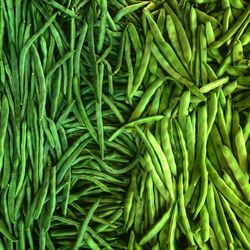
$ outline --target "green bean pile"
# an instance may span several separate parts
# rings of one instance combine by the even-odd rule
[[[247,0],[145,0],[0,0],[0,242],[0,250],[56,250],[77,249],[180,250],[200,249],[205,250],[250,249],[250,185],[249,181],[250,143],[250,5]]]

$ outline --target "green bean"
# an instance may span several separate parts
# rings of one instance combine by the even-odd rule
[[[227,247],[225,236],[222,229],[219,221],[217,217],[215,200],[214,197],[214,191],[213,184],[211,183],[209,183],[208,188],[207,203],[206,203],[211,220],[212,225],[217,237],[218,241],[219,244],[222,249],[226,247]]]
[[[47,83],[48,81],[59,67],[63,65],[68,59],[72,58],[72,55],[76,52],[74,51],[70,51],[68,52],[64,55],[63,56],[62,58],[57,61],[54,65],[48,72],[46,76],[46,84],[49,84]]]
[[[85,22],[82,28],[78,41],[76,45],[76,51],[74,57],[74,74],[80,77],[80,59],[83,46],[86,37],[87,29],[88,31],[88,26],[87,22]]]
[[[46,96],[47,94],[45,78],[41,61],[37,50],[35,46],[33,44],[32,49],[33,55],[36,62],[35,64],[36,66],[36,71],[39,84],[39,105],[40,103],[39,112],[39,117],[41,121],[42,119],[45,114]]]
[[[230,149],[226,146],[223,145],[222,148],[223,155],[224,155],[228,166],[231,170],[243,193],[249,202],[250,198],[249,194],[250,188],[248,182],[248,178],[239,165]]]
[[[131,231],[128,243],[127,249],[129,250],[133,250],[134,249],[135,235],[133,231]]]
[[[4,150],[4,148],[5,140],[7,132],[7,129],[9,117],[9,106],[7,97],[5,95],[2,97],[1,110],[1,121],[0,126],[1,130],[0,139],[0,149],[1,147],[0,154],[0,172],[3,166]]]
[[[240,118],[239,113],[235,108],[233,111],[232,118],[232,122],[231,131],[232,135],[235,135],[238,131],[240,124]],[[237,152],[235,142],[235,137],[233,137],[232,144],[232,150],[236,156]]]
[[[245,141],[246,143],[248,139],[250,134],[250,115],[248,114],[245,125],[243,129],[243,133]]]
[[[12,174],[12,175],[9,186],[8,197],[8,208],[9,218],[12,223],[14,223],[15,219],[15,196],[16,192],[17,176],[17,171],[15,170]]]
[[[107,10],[107,22],[108,22],[110,27],[113,31],[117,31],[117,29],[116,24],[115,24],[113,19],[111,17],[109,12]]]
[[[5,23],[4,19],[4,15],[3,11],[4,12],[2,7],[1,5],[0,14],[0,24],[1,22],[0,31],[0,59],[2,59],[3,47],[4,37]]]
[[[26,150],[27,136],[26,138],[27,125],[25,121],[22,124],[22,135],[21,152],[21,163],[19,175],[19,178],[16,189],[16,194],[18,194],[20,190],[22,185],[25,178],[26,164]]]
[[[221,60],[219,69],[217,70],[217,74],[216,72],[218,78],[221,77],[230,66],[231,62],[232,64],[232,58],[230,54],[230,56],[228,55],[222,60]]]
[[[54,88],[52,96],[53,100],[52,104],[51,105],[51,118],[55,119],[56,115],[58,111],[59,100],[61,92],[60,92],[62,76],[62,72],[60,68],[59,67],[57,78],[56,76],[56,80],[54,84]]]
[[[244,173],[248,173],[248,168],[247,155],[247,151],[245,143],[244,135],[242,130],[241,127],[239,127],[237,133],[235,135],[235,143],[239,165],[243,171]],[[245,175],[248,176],[248,175],[249,174]]]
[[[100,181],[99,181],[92,177],[88,175],[86,175],[80,174],[82,175],[78,175],[78,176],[74,178],[78,179],[85,180],[92,182],[105,192],[110,192],[110,189],[104,184]]]
[[[192,38],[192,56],[190,64],[191,72],[194,73],[195,71],[195,57],[197,49],[197,22],[198,24],[197,18],[197,14],[193,6],[191,6],[190,9],[189,20],[190,18],[190,27]]]
[[[56,208],[56,167],[52,166],[54,167],[51,167],[51,172],[50,176],[51,180],[49,189],[50,197],[50,198],[47,204],[46,205],[46,213],[44,216],[43,223],[42,221],[43,226],[43,230],[46,232],[49,230],[53,214]]]
[[[184,57],[188,64],[190,62],[192,54],[191,48],[185,31],[179,19],[169,5],[165,2],[163,5],[166,10],[171,16],[173,20],[176,27],[176,30],[179,35],[181,42],[182,40],[181,45]]]
[[[97,52],[100,52],[102,49],[105,37],[106,28],[107,14],[107,10],[108,10],[107,6],[107,2],[106,0],[102,0],[101,2],[102,16],[101,14],[100,28],[98,40],[97,47]]]
[[[150,100],[150,99],[158,88],[163,84],[163,81],[159,79],[157,79],[153,82],[152,82],[141,98],[138,104],[132,114],[129,120],[132,121],[140,117],[143,112],[145,109],[147,105]]]
[[[248,240],[250,237],[250,235],[249,230],[245,224],[241,222],[239,222],[240,226],[242,230],[242,231]]]
[[[221,200],[219,196],[219,194],[216,189],[214,189],[215,201],[217,209],[219,215],[219,219],[221,223],[221,226],[225,235],[227,241],[229,245],[233,245],[234,242],[233,237],[231,233],[230,228],[228,224],[227,219],[225,214],[224,209],[222,205]]]
[[[128,164],[129,165],[121,169],[114,168],[110,166],[104,161],[100,159],[100,158],[95,155],[91,154],[94,160],[96,160],[104,170],[112,174],[117,175],[128,172],[129,171],[135,167],[138,162],[139,162],[140,158],[136,158],[135,160]]]
[[[195,234],[194,232],[194,238],[197,244],[201,249],[208,250],[209,248],[206,243],[204,243],[202,239],[201,234],[200,232],[196,232]]]
[[[250,6],[248,5],[244,12],[240,16],[231,28],[219,39],[216,42],[212,43],[210,47],[214,49],[215,49],[219,48],[233,36],[241,26],[247,18],[249,16],[250,10]]]
[[[240,210],[235,206],[232,204],[231,203],[232,208],[235,212],[237,215],[249,230],[250,228],[249,229],[250,225],[249,227],[250,223],[249,225],[250,220],[249,217]]]
[[[238,41],[234,46],[232,50],[232,58],[233,64],[235,64],[242,59],[243,59],[243,47],[240,41]]]
[[[57,165],[57,172],[58,170],[57,179],[57,184],[60,184],[62,181],[64,177],[71,165],[89,142],[91,140],[89,139],[85,140],[87,141],[82,141],[79,146],[76,143],[77,147],[68,158],[65,158],[64,157],[66,154],[70,152],[73,148],[73,147],[68,150],[60,160],[62,161],[63,157],[65,160],[64,162],[59,165],[59,162]]]
[[[165,13],[165,9],[163,8],[161,8],[158,16],[157,23],[158,26],[162,34],[164,33],[165,29],[165,18],[166,14]]]
[[[169,231],[168,248],[170,250],[174,250],[175,248],[175,237],[177,225],[178,213],[178,204],[176,203],[174,208],[173,209],[172,217],[170,222]]]
[[[38,38],[38,37],[42,35],[45,31],[52,23],[55,19],[57,15],[57,13],[56,13],[52,15],[39,31],[36,32],[25,44],[21,51],[20,56],[19,64],[20,78],[20,86],[23,86],[24,76],[24,74],[25,62],[28,51],[31,46]]]
[[[49,3],[48,4],[52,6],[56,9],[60,11],[73,18],[81,19],[80,18],[80,17],[74,13],[74,11],[67,8],[57,2],[53,0],[49,0],[45,2]]]
[[[168,118],[167,115],[161,121],[161,133],[162,145],[162,149],[167,158],[171,172],[174,176],[176,176],[177,168],[172,148],[170,141],[169,135],[168,131],[169,117]]]
[[[87,229],[90,234],[94,239],[98,241],[98,243],[102,245],[103,246],[108,249],[112,249],[112,247],[101,237],[90,227],[87,228],[89,229]]]
[[[11,241],[17,241],[17,240],[10,232],[5,224],[1,219],[0,222],[0,232],[7,238]]]
[[[158,61],[164,69],[165,70],[178,81],[185,85],[188,89],[189,88],[192,93],[197,96],[202,100],[206,100],[206,97],[202,94],[200,92],[197,86],[196,86],[191,82],[188,80],[187,80],[184,78],[171,67],[168,62],[164,59],[159,50],[154,43],[152,46],[152,51],[154,55]]]
[[[126,33],[126,29],[125,29],[122,35],[122,37],[120,43],[120,47],[117,60],[116,67],[114,73],[115,74],[117,74],[120,70],[122,63],[123,55],[125,48]]]
[[[104,69],[104,65],[102,62],[100,65],[100,76],[98,80],[97,89],[97,95],[96,110],[96,114],[98,133],[98,139],[100,148],[100,152],[102,159],[104,156],[104,149],[105,151],[104,144],[104,131],[103,127],[102,110],[102,91],[103,79]]]
[[[3,217],[4,215],[6,225],[9,230],[11,230],[10,232],[12,232],[11,221],[10,220],[8,207],[8,202],[7,195],[9,191],[9,188],[6,188],[2,193],[1,197],[2,201],[2,205],[1,207],[3,211]]]
[[[45,205],[45,201],[47,194],[49,186],[50,170],[49,165],[45,171],[44,179],[45,179],[43,184],[40,189],[37,195],[38,197],[37,204],[31,204],[34,205],[35,209],[33,214],[29,214],[35,219],[38,219],[42,211],[43,206]],[[29,226],[29,223],[27,223],[27,226]]]
[[[236,195],[242,200],[244,200],[244,199],[241,192],[239,190],[237,186],[230,176],[226,171],[223,171],[223,178],[225,182],[228,186],[229,188],[233,190]]]
[[[151,176],[149,175],[146,180],[147,195],[147,199],[148,207],[147,205],[148,210],[149,224],[151,227],[155,222],[155,211],[154,196],[153,181]]]
[[[147,130],[146,133],[148,140],[154,150],[156,155],[158,156],[161,166],[162,170],[165,180],[166,184],[170,194],[170,195],[173,200],[175,196],[174,195],[173,185],[171,176],[171,172],[165,155],[156,139],[155,138],[149,130]]]
[[[145,203],[145,199],[144,197],[141,199],[139,198],[136,203],[135,217],[134,222],[134,227],[135,233],[139,234],[141,230],[141,227],[143,214]]]
[[[136,176],[131,174],[131,183],[129,187],[128,193],[125,201],[124,208],[124,214],[125,224],[125,228],[127,228],[127,224],[129,221],[130,214],[132,210],[133,205],[133,201],[137,187],[136,184]],[[132,173],[134,173],[134,170],[132,170]]]
[[[9,139],[10,138],[6,137],[5,144],[4,156],[3,167],[3,172],[2,177],[1,188],[4,189],[9,185],[9,181],[11,176],[11,172],[10,157],[10,152]]]
[[[221,134],[222,142],[223,140],[224,144],[230,147],[231,144],[229,139],[229,135],[227,131],[227,127],[225,121],[225,119],[221,105],[219,103],[218,107],[217,118],[217,122],[219,130]]]
[[[200,211],[200,215],[201,229],[201,233],[202,239],[204,242],[208,241],[210,237],[209,228],[209,221],[210,223],[209,215],[206,204],[204,204]]]
[[[163,61],[165,56],[165,58],[167,58],[168,59],[170,64],[174,69],[175,71],[180,72],[180,75],[189,80],[190,80],[190,77],[183,65],[181,63],[177,56],[174,52],[172,48],[164,39],[158,27],[150,13],[146,10],[144,8],[144,14],[145,14],[148,21],[154,38],[156,43],[164,57],[162,57]],[[158,57],[154,54],[155,55],[156,59]],[[152,49],[153,54],[154,53],[153,51]]]
[[[110,108],[116,116],[118,120],[122,123],[125,123],[125,120],[123,116],[119,110],[112,101],[112,100],[107,97],[107,96],[103,94],[102,98],[103,100]]]
[[[117,23],[122,17],[135,11],[140,8],[149,3],[149,1],[144,1],[146,2],[143,2],[127,6],[118,11],[118,12],[114,18],[114,22],[116,22]]]
[[[18,230],[19,240],[18,244],[19,242],[18,247],[19,249],[24,250],[26,248],[25,235],[25,229],[24,224],[22,220],[20,220],[18,224]]]
[[[164,199],[168,200],[167,193],[168,193],[166,188],[165,187],[165,186],[157,172],[150,156],[147,152],[145,155],[145,162],[147,165],[147,169],[150,173],[154,184],[160,193],[164,198]]]
[[[72,185],[71,180],[71,168],[70,166],[65,175],[64,181],[66,182],[66,184],[63,188],[63,192],[62,197],[63,201],[62,202],[62,213],[65,217],[67,215],[69,199],[70,191]]]
[[[211,67],[210,67],[208,63],[204,62],[206,63],[203,63],[204,66],[207,72],[208,77],[211,82],[218,80],[217,79],[217,77],[215,73]]]
[[[231,94],[236,89],[237,85],[237,81],[233,81],[233,82],[226,85],[223,89],[224,95],[227,96]]]
[[[86,232],[84,238],[84,239],[89,247],[91,248],[89,249],[96,250],[101,250],[97,244],[95,242],[91,236]],[[76,248],[77,249],[80,247]]]
[[[249,42],[250,37],[249,34],[250,30],[248,27],[247,29],[244,33],[241,38],[241,44],[244,46],[248,44]]]
[[[41,36],[40,40],[40,44],[42,52],[43,57],[42,64],[43,70],[47,69],[46,68],[47,60],[48,53],[47,46],[48,48],[46,38],[43,36]]]
[[[100,201],[99,198],[91,207],[86,217],[83,221],[79,230],[78,236],[74,244],[73,249],[79,249],[80,245],[82,244],[83,240],[85,237],[88,225],[94,213],[99,205]]]
[[[197,14],[197,17],[200,21],[205,23],[210,22],[216,24],[218,24],[219,23],[216,18],[213,18],[215,17],[209,15],[202,11],[197,8],[195,10]]]
[[[10,30],[9,34],[7,35],[10,36],[10,41],[13,42],[15,41],[15,35],[17,31],[15,29],[15,18],[14,13],[15,15],[13,1],[8,0],[4,3],[6,3],[6,7],[8,16],[8,23],[9,25],[8,30]]]
[[[223,15],[222,30],[223,34],[224,34],[228,31],[230,23],[230,19],[232,14],[231,8],[229,7],[227,8],[226,8]]]
[[[76,77],[74,77],[73,82],[74,93],[75,95],[78,108],[79,111],[81,116],[81,121],[86,127],[91,135],[95,140],[96,141],[98,141],[97,138],[96,132],[93,127],[90,121],[88,116],[87,115],[86,111],[81,99],[80,90],[80,86],[79,79]]]
[[[209,156],[212,162],[218,171],[219,167],[223,167],[223,165],[222,163],[224,159],[224,157],[220,149],[220,147],[223,143],[222,142],[221,137],[218,130],[216,125],[214,123],[213,129],[212,127],[211,135],[209,138],[209,142],[208,146],[209,152]]]
[[[152,102],[149,108],[148,114],[149,116],[156,115],[160,112],[158,112],[159,109],[161,97],[163,90],[163,86],[161,86],[161,87],[157,89],[153,100],[152,101]],[[152,125],[152,123],[147,125],[147,128],[150,129]]]
[[[75,104],[75,100],[71,102],[67,108],[63,111],[62,112],[62,113],[58,119],[56,123],[56,126],[57,128],[64,124],[64,122],[67,118],[68,116],[73,110]]]
[[[196,41],[195,50],[194,59],[195,63],[194,67],[195,79],[197,85],[200,85],[202,80],[201,78],[202,74],[201,69],[202,61],[201,63],[202,57],[201,49],[202,45],[201,43],[202,31],[203,29],[202,25],[199,25],[197,30],[197,34],[193,34],[197,36],[198,37],[194,40]]]
[[[73,53],[69,60],[69,64],[68,69],[69,67],[68,74],[68,83],[67,90],[65,87],[64,92],[67,91],[67,102],[70,103],[72,102],[72,84],[74,72],[74,55]],[[71,51],[75,52],[75,48],[76,32],[76,23],[75,18],[71,17],[70,26],[70,42],[69,46],[70,50]]]
[[[121,127],[114,133],[113,134],[110,138],[109,140],[110,142],[114,140],[117,137],[126,129],[130,127],[134,127],[134,126],[146,123],[147,125],[147,123],[161,120],[164,117],[161,115],[156,115],[154,116],[143,118],[138,119],[130,122]]]
[[[131,52],[131,46],[130,44],[128,32],[126,32],[125,45],[125,56],[128,69],[128,79],[127,90],[127,94],[128,102],[131,103],[132,103],[132,100],[130,99],[131,93],[133,86],[134,76],[134,72],[132,63]]]
[[[167,23],[166,21],[168,36],[173,47],[180,58],[183,58],[183,54],[181,44],[177,33],[176,28],[175,26],[172,18],[171,15],[167,15]]]
[[[206,161],[209,173],[213,183],[224,196],[234,205],[241,211],[247,215],[250,210],[250,207],[241,200],[240,199],[226,184],[211,164],[209,160],[207,158]]]
[[[134,72],[135,74],[138,70],[142,59],[142,45],[140,40],[139,35],[135,27],[132,23],[129,23],[128,26],[128,30],[129,36],[133,45],[134,49],[136,53],[135,64],[134,68]]]
[[[155,212],[155,216],[159,216],[160,212],[160,206],[159,201],[160,197],[163,197],[164,198],[158,190],[157,186],[155,184],[153,190],[155,199],[154,200]]]
[[[109,93],[112,97],[114,93],[113,79],[113,76],[112,69],[109,63],[105,60],[103,61],[107,69],[108,73],[108,85]]]
[[[248,249],[250,249],[250,243],[243,233],[239,223],[234,213],[230,207],[230,206],[227,200],[221,195],[221,198],[223,205],[226,210],[229,217],[235,229],[237,234],[244,246]]]
[[[19,193],[16,198],[15,209],[15,219],[17,220],[20,215],[20,210],[23,203],[24,198],[26,189],[25,190],[27,182],[27,178],[25,178],[24,182],[21,184],[23,184],[21,188]]]
[[[158,234],[164,226],[169,220],[171,215],[172,210],[172,206],[170,206],[167,211],[166,211],[158,222],[143,236],[139,243],[140,246],[144,245]]]
[[[229,77],[225,77],[221,78],[212,82],[211,82],[200,88],[200,92],[202,93],[206,93],[216,88],[221,86],[229,81]]]
[[[205,36],[204,25],[201,25],[199,31],[199,48],[200,60],[201,64],[200,67],[201,77],[202,85],[208,84],[207,83],[207,73],[206,69],[204,65],[205,62],[206,64],[207,58],[207,41]]]
[[[239,111],[240,112],[244,110],[248,107],[248,101],[246,97],[246,94],[244,93],[243,93],[236,95],[236,97],[234,99],[236,104],[235,105],[235,106]]]
[[[98,64],[103,61],[105,60],[112,50],[113,49],[114,41],[113,37],[110,31],[108,29],[107,34],[108,32],[109,41],[109,45],[105,50],[101,56],[100,56],[96,62]]]
[[[183,180],[184,180],[183,187],[185,193],[188,188],[189,184],[189,178],[188,163],[189,165],[188,158],[188,154],[187,147],[182,130],[181,130],[180,126],[176,120],[175,119],[175,124],[177,132],[177,133],[179,140],[182,153],[182,162]]]
[[[187,216],[187,214],[184,203],[183,182],[183,174],[181,173],[178,180],[178,189],[179,201],[178,199],[179,207],[179,211],[182,221],[182,223],[183,229],[190,245],[195,245],[193,235]]]
[[[144,8],[147,9],[150,11],[156,10],[154,9],[159,6],[161,3],[159,2],[151,2]]]
[[[239,0],[230,0],[230,3],[234,8],[239,9],[244,9],[244,7],[243,3]]]
[[[142,18],[141,16],[142,28],[144,36],[146,33],[147,35],[147,33],[149,29],[146,16],[143,12]]]
[[[210,239],[210,243],[213,249],[218,250],[220,249],[220,247],[214,231],[213,230],[211,226],[210,227],[210,236],[211,234]]]
[[[141,84],[145,75],[149,63],[151,51],[151,46],[153,38],[152,34],[149,30],[146,36],[146,44],[144,50],[143,56],[137,73],[134,80],[134,85],[131,91],[131,93],[129,97],[129,99],[132,99],[135,94],[136,90],[137,91]]]
[[[203,206],[205,202],[207,194],[208,182],[208,174],[205,160],[207,140],[207,109],[206,105],[204,105],[199,109],[198,116],[198,124],[200,124],[198,128],[197,139],[197,146],[196,153],[195,166],[200,165],[201,183],[201,192],[196,209],[194,216],[195,217],[197,216],[200,210]]]
[[[185,132],[185,136],[187,148],[188,153],[189,165],[189,171],[191,171],[192,170],[194,166],[195,152],[195,136],[193,130],[194,132],[193,124],[192,126],[192,121],[190,116],[188,116],[186,120]]]
[[[112,227],[114,225],[112,224],[111,223],[112,223],[116,222],[122,215],[123,214],[123,210],[121,209],[116,210],[118,211],[112,212],[112,216],[108,219],[110,219],[110,225],[111,224],[110,226],[109,223],[106,223],[106,225],[103,225],[97,226],[95,231],[98,233],[100,232],[104,232],[108,227]]]

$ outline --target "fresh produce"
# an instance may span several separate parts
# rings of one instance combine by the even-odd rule
[[[242,0],[168,0],[141,1],[127,0],[39,0],[1,0],[0,9],[0,194],[1,198],[0,217],[0,249],[50,249],[94,249],[162,250],[187,249],[250,249],[250,185],[249,181],[250,123],[250,3]]]

